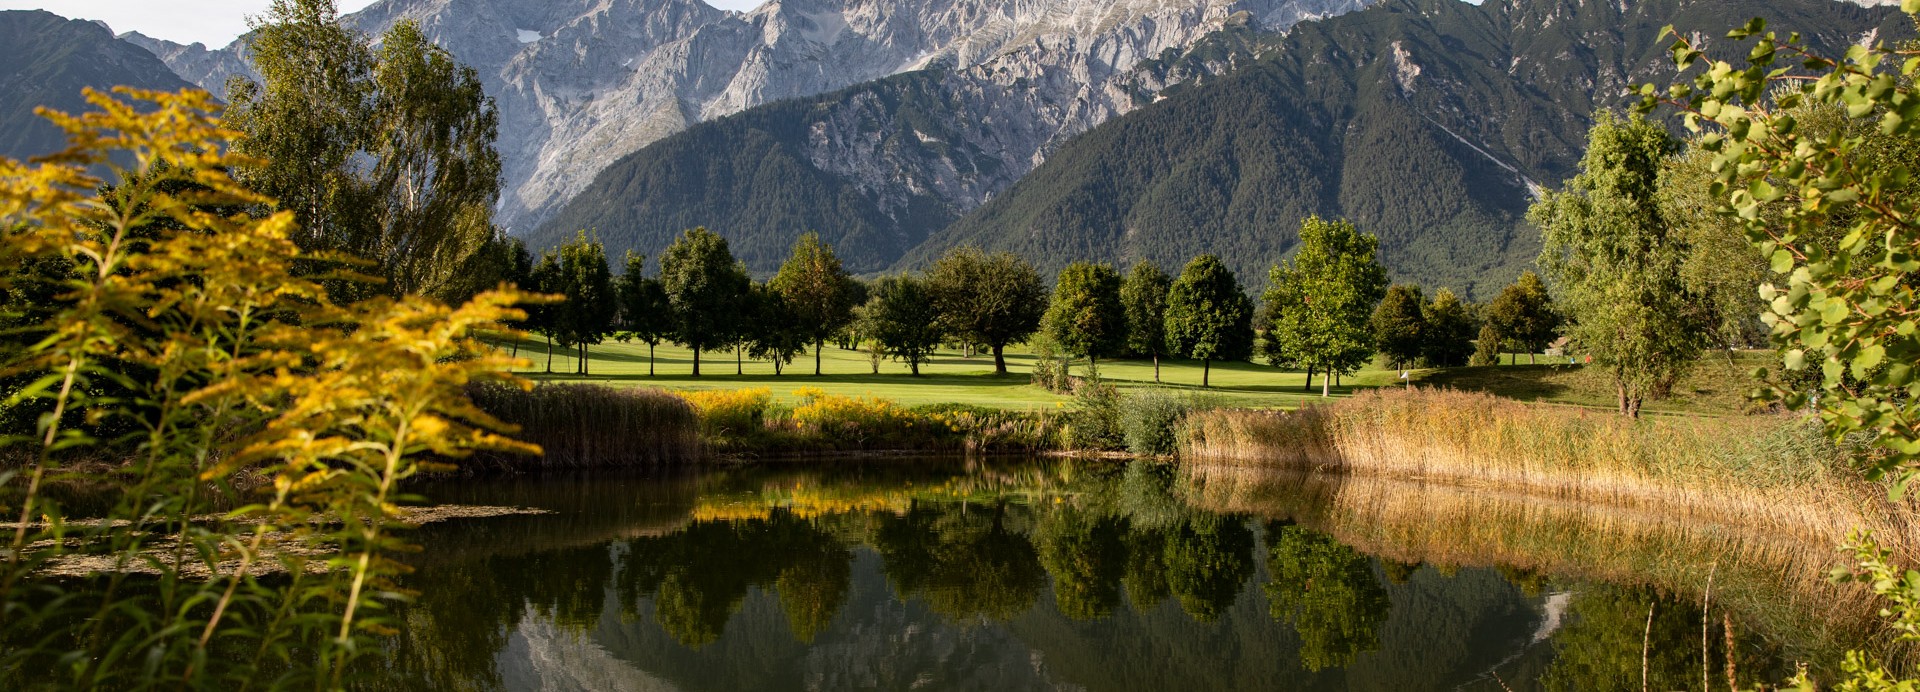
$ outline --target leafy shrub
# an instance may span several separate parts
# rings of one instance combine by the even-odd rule
[[[770,389],[762,387],[734,390],[682,391],[673,392],[699,409],[704,430],[709,437],[742,437],[752,434],[761,427],[763,417],[771,404]]]
[[[1109,450],[1121,448],[1126,443],[1120,424],[1122,396],[1117,388],[1095,377],[1075,380],[1073,388],[1074,410],[1068,422],[1069,430],[1066,440],[1072,449]]]
[[[1073,380],[1069,376],[1069,363],[1058,352],[1053,342],[1042,335],[1032,341],[1035,353],[1035,359],[1031,372],[1031,380],[1033,384],[1051,392],[1064,393],[1071,391],[1073,387]]]
[[[1137,455],[1146,456],[1168,456],[1178,451],[1177,427],[1194,405],[1189,399],[1161,390],[1148,390],[1126,397],[1120,402],[1120,425],[1128,450]]]

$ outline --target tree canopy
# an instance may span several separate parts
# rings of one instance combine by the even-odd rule
[[[1210,365],[1213,360],[1243,360],[1251,356],[1253,343],[1252,320],[1253,306],[1232,273],[1215,255],[1200,255],[1190,261],[1169,288],[1165,318],[1166,344],[1170,353],[1203,361],[1203,386],[1210,386]]]
[[[1551,301],[1546,285],[1536,273],[1529,270],[1500,292],[1488,307],[1487,322],[1503,338],[1517,343],[1527,350],[1531,359],[1540,352],[1557,336],[1561,321]]]
[[[947,334],[990,347],[994,357],[996,374],[1007,374],[1003,347],[1024,340],[1038,330],[1046,307],[1047,293],[1042,277],[1027,261],[1009,252],[986,253],[974,247],[962,246],[953,249],[936,261],[926,273],[925,285],[936,304],[937,313]]]
[[[1423,356],[1426,349],[1429,330],[1424,311],[1423,299],[1419,287],[1405,284],[1397,284],[1390,287],[1372,314],[1370,321],[1374,336],[1375,347],[1384,355],[1394,367],[1410,367],[1415,361]]]
[[[494,147],[499,119],[492,101],[484,92],[476,72],[429,42],[414,22],[400,21],[375,41],[343,23],[332,0],[275,0],[250,37],[246,55],[262,80],[257,83],[239,77],[229,84],[227,120],[243,134],[234,144],[236,151],[258,160],[237,171],[242,180],[280,199],[281,207],[294,211],[303,231],[296,238],[308,251],[341,252],[367,260],[391,293],[446,297],[476,291],[474,271],[485,268],[485,249],[506,240],[492,225],[491,213],[500,186],[500,162]],[[365,293],[367,284],[335,282],[336,290]]]
[[[1275,265],[1269,272],[1269,288],[1264,300],[1273,307],[1272,341],[1291,363],[1331,374],[1350,372],[1365,364],[1374,355],[1374,340],[1368,328],[1370,314],[1388,289],[1385,271],[1376,258],[1378,242],[1373,235],[1360,232],[1349,221],[1326,221],[1315,215],[1303,221],[1300,229],[1301,245],[1293,260]],[[1330,377],[1322,385],[1322,396],[1330,395]]]
[[[701,352],[725,346],[733,342],[741,313],[747,302],[752,282],[735,261],[724,238],[701,226],[685,231],[665,252],[661,261],[661,285],[670,306],[673,320],[672,339],[694,351],[692,374],[699,377]]]
[[[1590,132],[1588,148],[1578,173],[1559,191],[1548,192],[1530,209],[1529,218],[1544,234],[1540,263],[1554,284],[1559,303],[1571,322],[1565,329],[1574,344],[1609,372],[1616,386],[1619,411],[1636,417],[1644,400],[1661,394],[1693,365],[1706,343],[1701,301],[1681,277],[1687,247],[1661,212],[1656,197],[1661,166],[1680,146],[1663,128],[1636,115],[1624,119],[1602,110]]]
[[[1124,350],[1127,338],[1125,311],[1120,298],[1121,277],[1110,265],[1078,262],[1069,265],[1058,277],[1050,304],[1043,320],[1048,336],[1069,354],[1095,361],[1100,357],[1117,355]]]
[[[828,337],[845,328],[852,320],[858,292],[858,286],[845,270],[832,248],[821,241],[817,233],[806,233],[797,240],[790,255],[769,283],[772,290],[780,296],[780,303],[794,312],[804,338],[815,346],[815,376],[822,374],[819,349]]]
[[[1126,348],[1129,353],[1138,356],[1151,356],[1155,364],[1155,382],[1160,381],[1159,357],[1167,351],[1165,321],[1167,296],[1172,279],[1151,262],[1141,261],[1133,265],[1121,287],[1121,301],[1124,309],[1127,328]]]

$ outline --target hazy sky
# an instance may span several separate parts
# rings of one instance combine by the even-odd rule
[[[271,0],[0,0],[0,9],[43,9],[69,18],[104,20],[117,32],[138,31],[147,35],[182,43],[200,42],[212,47],[223,47],[246,30],[246,17],[264,12]],[[765,0],[705,0],[711,5],[727,9],[746,10],[757,6]],[[373,0],[336,0],[342,12],[350,12],[372,4]],[[532,2],[544,2],[548,0],[525,0]]]

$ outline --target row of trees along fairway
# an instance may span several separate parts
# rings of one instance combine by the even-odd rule
[[[991,351],[996,374],[1007,374],[1005,348],[1038,336],[1091,366],[1110,357],[1152,358],[1157,382],[1161,355],[1201,360],[1203,386],[1209,386],[1212,361],[1244,361],[1262,351],[1272,365],[1305,368],[1309,389],[1315,374],[1323,374],[1322,395],[1330,395],[1335,379],[1360,369],[1379,352],[1403,367],[1464,365],[1474,358],[1476,333],[1483,353],[1512,345],[1535,351],[1552,339],[1559,321],[1540,278],[1526,273],[1488,308],[1472,305],[1442,287],[1427,301],[1417,285],[1386,286],[1386,273],[1375,257],[1377,241],[1346,221],[1304,220],[1297,256],[1273,267],[1261,314],[1232,273],[1213,255],[1196,256],[1176,278],[1143,261],[1123,275],[1107,264],[1076,262],[1062,270],[1051,289],[1028,261],[1006,252],[988,253],[964,245],[939,258],[921,275],[896,275],[865,283],[849,276],[832,249],[811,233],[802,236],[774,277],[757,284],[731,253],[726,239],[702,227],[688,230],[664,251],[657,278],[647,278],[645,257],[628,255],[623,276],[612,277],[599,243],[582,232],[574,241],[535,260],[516,242],[508,278],[533,291],[565,297],[559,304],[536,306],[524,326],[548,336],[549,367],[553,343],[577,349],[577,374],[588,374],[586,346],[612,338],[655,344],[668,339],[694,350],[693,375],[699,376],[703,353],[728,348],[774,364],[777,373],[812,345],[816,375],[821,374],[819,353],[828,340],[865,345],[876,354],[904,362],[914,374],[947,342]]]

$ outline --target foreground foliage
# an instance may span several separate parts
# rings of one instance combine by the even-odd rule
[[[502,378],[511,361],[468,335],[520,316],[512,292],[486,292],[458,309],[416,297],[335,304],[321,284],[295,267],[334,259],[299,251],[291,211],[260,217],[236,209],[271,208],[275,202],[231,180],[226,171],[258,163],[236,155],[206,93],[125,92],[129,102],[90,92],[97,113],[46,115],[70,134],[71,148],[41,164],[0,160],[0,262],[8,290],[41,289],[43,294],[10,292],[3,354],[7,419],[26,422],[5,438],[0,504],[10,516],[0,583],[0,686],[89,688],[342,686],[348,665],[391,628],[384,605],[401,597],[394,586],[402,480],[474,450],[534,451],[497,434],[505,426],[472,405],[463,389],[468,382]],[[108,499],[76,508],[60,501],[64,489],[110,487]],[[87,172],[112,168],[120,182],[105,189]]]

